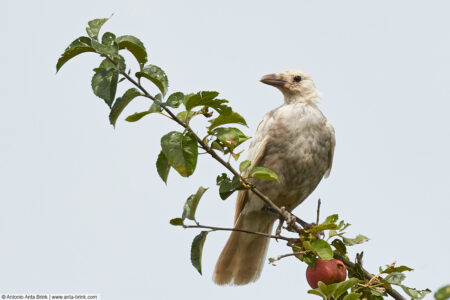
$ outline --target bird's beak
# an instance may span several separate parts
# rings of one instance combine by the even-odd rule
[[[287,82],[288,81],[284,80],[280,74],[270,74],[262,77],[260,80],[263,83],[274,86],[279,88],[284,87]]]

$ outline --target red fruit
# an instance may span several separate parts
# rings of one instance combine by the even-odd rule
[[[308,282],[310,286],[314,289],[318,287],[318,282],[321,281],[326,284],[330,284],[340,282],[346,280],[346,268],[342,261],[335,259],[324,261],[319,258],[316,263],[314,268],[308,267],[306,271],[306,277]]]

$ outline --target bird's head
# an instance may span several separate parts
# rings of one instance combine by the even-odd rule
[[[266,84],[271,85],[279,89],[283,94],[285,98],[285,103],[304,102],[312,104],[319,102],[320,98],[320,93],[316,89],[314,83],[311,78],[309,74],[305,72],[296,70],[291,70],[280,73],[265,75],[259,80]]]

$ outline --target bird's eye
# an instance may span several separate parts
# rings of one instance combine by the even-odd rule
[[[296,76],[292,79],[296,82],[300,82],[302,78],[300,77],[302,76],[297,76],[299,75]]]

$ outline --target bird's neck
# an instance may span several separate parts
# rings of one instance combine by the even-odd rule
[[[284,93],[284,100],[285,104],[306,103],[304,104],[314,105],[314,106],[320,102],[321,94],[316,90],[314,91],[309,93],[305,95],[293,94]]]

